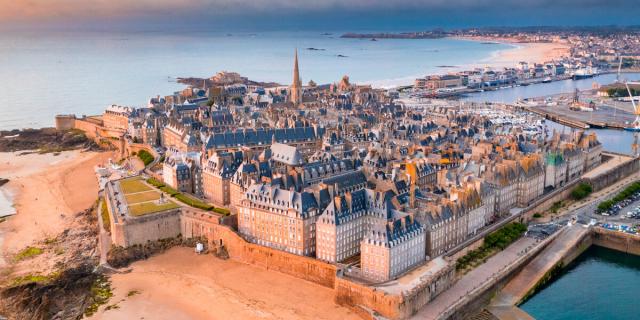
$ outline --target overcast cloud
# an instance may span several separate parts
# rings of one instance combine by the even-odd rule
[[[167,20],[176,21],[194,19],[223,19],[249,17],[264,17],[268,20],[277,17],[285,17],[306,16],[305,20],[324,19],[328,14],[346,18],[352,17],[362,19],[361,14],[390,19],[403,19],[402,13],[415,20],[419,15],[438,21],[442,20],[442,15],[447,15],[452,19],[470,19],[472,24],[476,21],[485,21],[490,25],[500,24],[504,17],[512,17],[516,23],[519,15],[527,21],[538,14],[542,23],[552,18],[559,20],[549,24],[562,24],[563,17],[571,17],[567,24],[576,24],[583,15],[585,25],[597,23],[618,24],[632,24],[634,19],[640,21],[640,0],[446,0],[0,0],[0,21],[6,24],[16,23],[33,24],[52,22],[64,23],[106,21],[147,22],[155,20]]]

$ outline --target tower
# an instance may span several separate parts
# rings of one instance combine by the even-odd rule
[[[302,101],[302,85],[301,80],[299,74],[298,60],[297,49],[295,51],[294,65],[293,76],[293,81],[290,87],[290,101],[295,105],[299,105]]]

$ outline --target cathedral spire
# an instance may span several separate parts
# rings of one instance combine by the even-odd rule
[[[298,59],[297,48],[295,51],[294,65],[293,76],[293,81],[290,88],[290,101],[297,105],[302,102],[302,95],[302,90],[301,86],[302,86],[301,80],[299,74]]]

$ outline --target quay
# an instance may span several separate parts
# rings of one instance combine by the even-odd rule
[[[591,126],[586,122],[570,119],[566,117],[556,113],[547,111],[540,110],[539,108],[531,107],[521,107],[527,111],[541,116],[548,120],[551,120],[566,126],[578,129],[589,129]],[[608,127],[608,124],[604,123],[599,126],[603,128]]]

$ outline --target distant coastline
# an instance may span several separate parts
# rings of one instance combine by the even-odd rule
[[[427,31],[423,32],[417,32],[395,33],[346,33],[340,36],[342,38],[369,39],[437,39],[444,38],[447,36],[445,33],[437,31]]]

